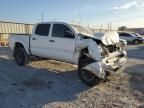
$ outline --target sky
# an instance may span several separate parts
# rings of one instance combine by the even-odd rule
[[[117,27],[117,26],[138,27],[144,27],[144,11],[143,13],[144,7],[144,0],[0,0],[0,21],[11,21],[15,22],[32,23],[41,22],[42,20],[42,13],[43,15],[43,20],[46,21],[62,21],[71,23],[75,23],[79,22],[82,25],[94,27],[100,27],[101,25],[104,27],[108,25],[108,23],[112,23],[113,28]]]

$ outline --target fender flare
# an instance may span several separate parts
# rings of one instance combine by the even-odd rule
[[[18,40],[20,41],[15,41],[15,46],[13,47],[16,47],[16,44],[21,44],[24,48],[27,54],[30,55],[29,48],[23,40]]]

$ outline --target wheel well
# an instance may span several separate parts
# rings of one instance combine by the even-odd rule
[[[16,42],[15,44],[14,51],[14,53],[16,49],[19,48],[24,48],[24,46],[20,43]]]
[[[80,51],[82,52],[80,53],[78,65],[81,65],[81,62],[82,64],[84,59],[87,63],[88,64],[95,62],[97,62],[95,60],[91,58],[88,54],[88,48],[86,48]],[[82,63],[81,61],[82,59]]]
[[[87,56],[84,54],[88,54],[88,48],[83,49],[81,50],[79,59],[85,58]]]
[[[83,48],[85,49],[82,49],[80,53],[79,60],[78,64],[80,64],[80,61],[86,58],[89,58],[85,55],[88,54],[88,48]]]
[[[20,47],[24,48],[24,46],[20,43],[16,42],[15,45],[15,49],[16,47]]]

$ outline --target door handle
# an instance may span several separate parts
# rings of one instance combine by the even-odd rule
[[[53,40],[49,40],[49,42],[56,42]]]
[[[36,38],[32,38],[32,40],[36,40]]]

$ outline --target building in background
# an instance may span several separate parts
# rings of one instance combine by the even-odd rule
[[[31,34],[33,26],[33,24],[18,23],[14,22],[8,22],[0,21],[0,45],[5,46],[8,44],[8,38],[9,34]]]
[[[138,33],[142,35],[144,35],[144,28],[128,28],[125,26],[121,26],[123,27],[119,27],[118,30],[121,31],[133,32]]]

